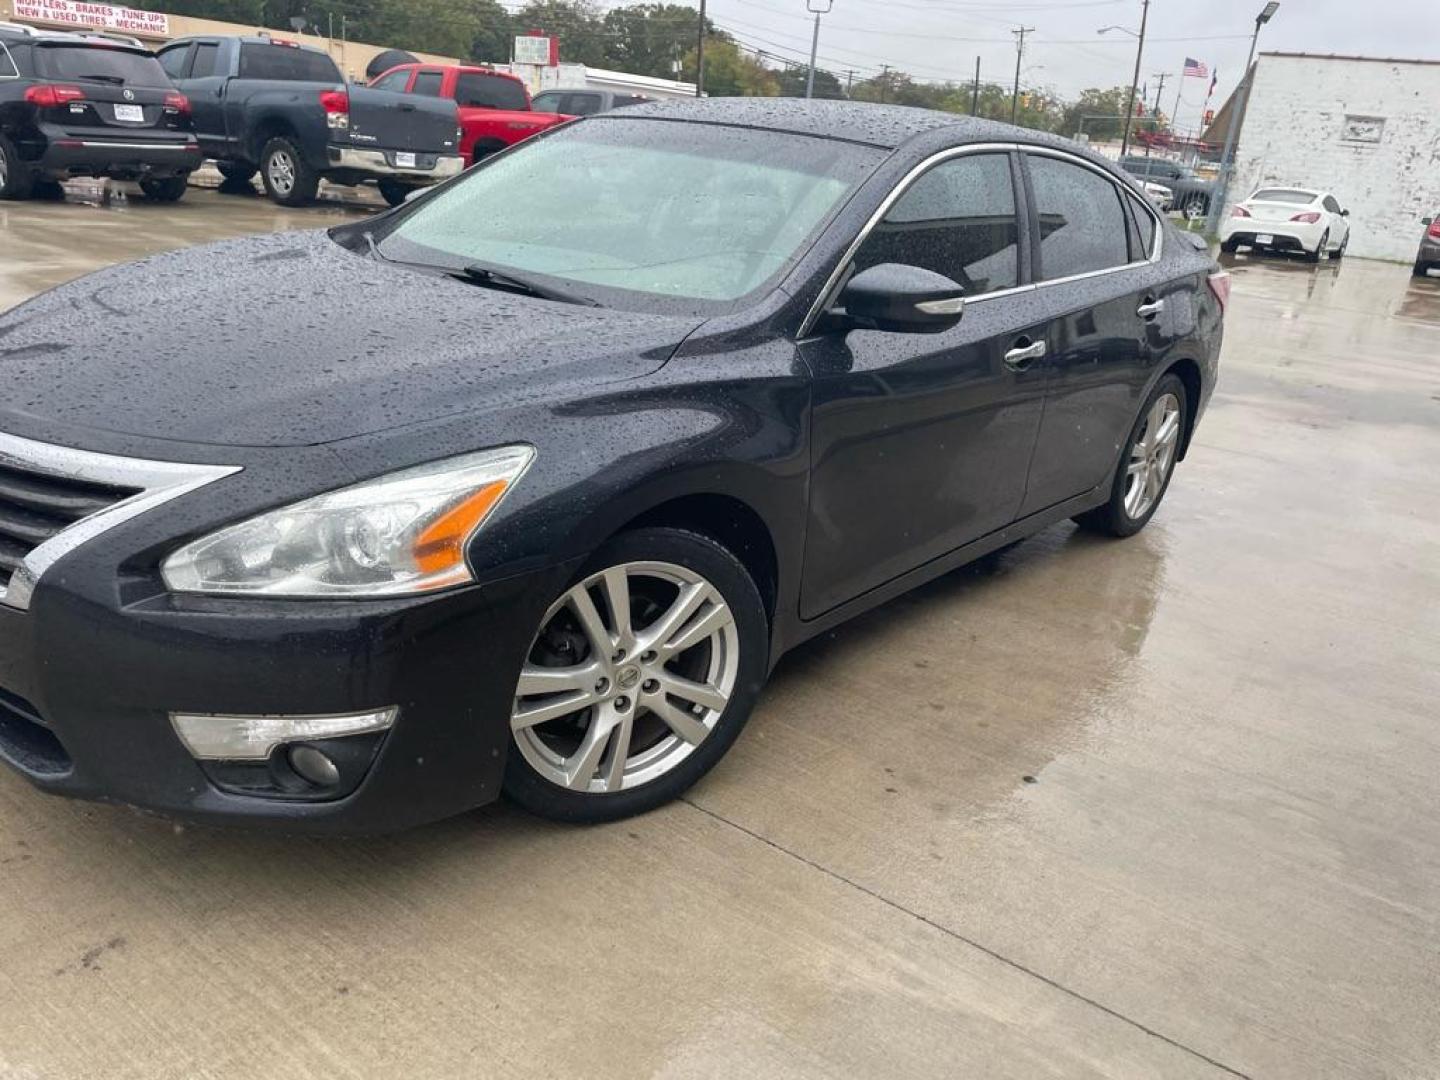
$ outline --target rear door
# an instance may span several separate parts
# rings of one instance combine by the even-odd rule
[[[1151,262],[1159,224],[1150,208],[1131,198],[1101,167],[1061,152],[1035,148],[1024,154],[1033,209],[1032,232],[1037,237],[1035,312],[1048,323],[1047,334],[1054,347],[1042,366],[1046,379],[1046,402],[1020,516],[1027,516],[1088,492],[1109,480],[1138,411],[1152,363],[1165,349],[1167,292]]]
[[[1042,407],[1044,375],[1029,369],[1029,358],[1045,349],[1044,324],[1036,325],[1021,288],[1027,263],[1021,244],[1023,202],[1014,186],[1013,155],[1003,151],[964,152],[939,161],[905,190],[859,248],[852,270],[900,262],[942,273],[964,287],[968,301],[960,324],[940,334],[907,334],[860,330],[808,338],[799,348],[813,375],[811,495],[802,588],[802,615],[810,619],[1012,521],[1020,504]]]
[[[79,98],[67,91],[67,100],[46,110],[46,119],[78,135],[119,140],[142,131],[148,138],[161,133],[170,134],[189,130],[189,124],[174,106],[166,106],[166,97],[175,90],[158,60],[147,51],[116,45],[100,45],[57,38],[37,40],[34,52],[38,77],[49,83],[77,89]]]
[[[230,72],[226,70],[225,55],[219,41],[202,39],[161,52],[160,59],[167,72],[180,65],[181,75],[171,79],[189,98],[197,135],[208,149],[228,145],[231,134],[227,129],[224,104],[225,88]]]

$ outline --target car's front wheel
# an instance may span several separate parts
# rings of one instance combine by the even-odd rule
[[[519,677],[511,721],[512,742],[504,788],[517,803],[542,816],[576,823],[612,820],[653,809],[681,795],[722,757],[743,729],[763,683],[768,649],[768,621],[757,587],[741,562],[727,549],[706,535],[660,526],[623,533],[606,542],[564,594],[545,613]]]
[[[1154,514],[1165,494],[1177,460],[1184,429],[1188,395],[1183,382],[1174,373],[1161,378],[1147,399],[1135,424],[1113,481],[1110,498],[1106,503],[1075,518],[1076,523],[1087,529],[1118,537],[1127,537],[1141,530]]]

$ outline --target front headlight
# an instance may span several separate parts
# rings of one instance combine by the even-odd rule
[[[401,471],[259,515],[201,538],[172,553],[162,564],[162,575],[170,590],[221,595],[269,595],[291,597],[374,597],[424,593],[474,580],[465,558],[467,543],[530,464],[535,451],[529,446],[509,446]]]

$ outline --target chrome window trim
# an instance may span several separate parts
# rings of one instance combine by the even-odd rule
[[[1163,221],[1145,196],[1129,183],[1119,180],[1107,170],[1083,157],[1058,148],[1012,142],[991,142],[953,147],[937,152],[916,165],[895,186],[867,221],[840,259],[802,323],[796,339],[801,340],[809,336],[821,314],[829,307],[839,286],[859,249],[893,206],[924,173],[949,160],[974,153],[1035,153],[1068,161],[1083,166],[1110,182],[1119,192],[1133,195],[1138,199],[1155,222],[1155,237],[1149,258],[1056,279],[1028,283],[967,298],[967,303],[971,304],[1133,269],[1158,262],[1163,252]]]
[[[18,67],[18,65],[5,42],[0,41],[0,56],[3,56],[4,61],[9,64],[9,68],[12,74],[6,74],[0,69],[0,80],[9,80],[21,78]]]
[[[6,586],[0,586],[0,605],[27,610],[37,582],[55,562],[97,536],[160,505],[241,470],[240,466],[195,465],[116,456],[39,442],[0,432],[0,465],[64,479],[141,489],[137,493],[74,523],[29,552]]]

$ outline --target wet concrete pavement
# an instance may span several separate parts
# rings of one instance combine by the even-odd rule
[[[1432,1077],[1440,1073],[1440,512],[1440,278],[1412,283],[1406,267],[1351,261],[1335,266],[1238,258],[1220,390],[1157,519],[1136,539],[1107,543],[1062,526],[887,606],[788,657],[732,755],[682,803],[635,821],[585,831],[546,825],[503,806],[393,838],[335,843],[172,826],[122,810],[47,799],[0,771],[0,1077],[463,1076],[708,1077]],[[347,211],[282,212],[261,201],[196,192],[177,208],[0,205],[0,305],[87,269],[171,244],[264,229],[323,225]]]

